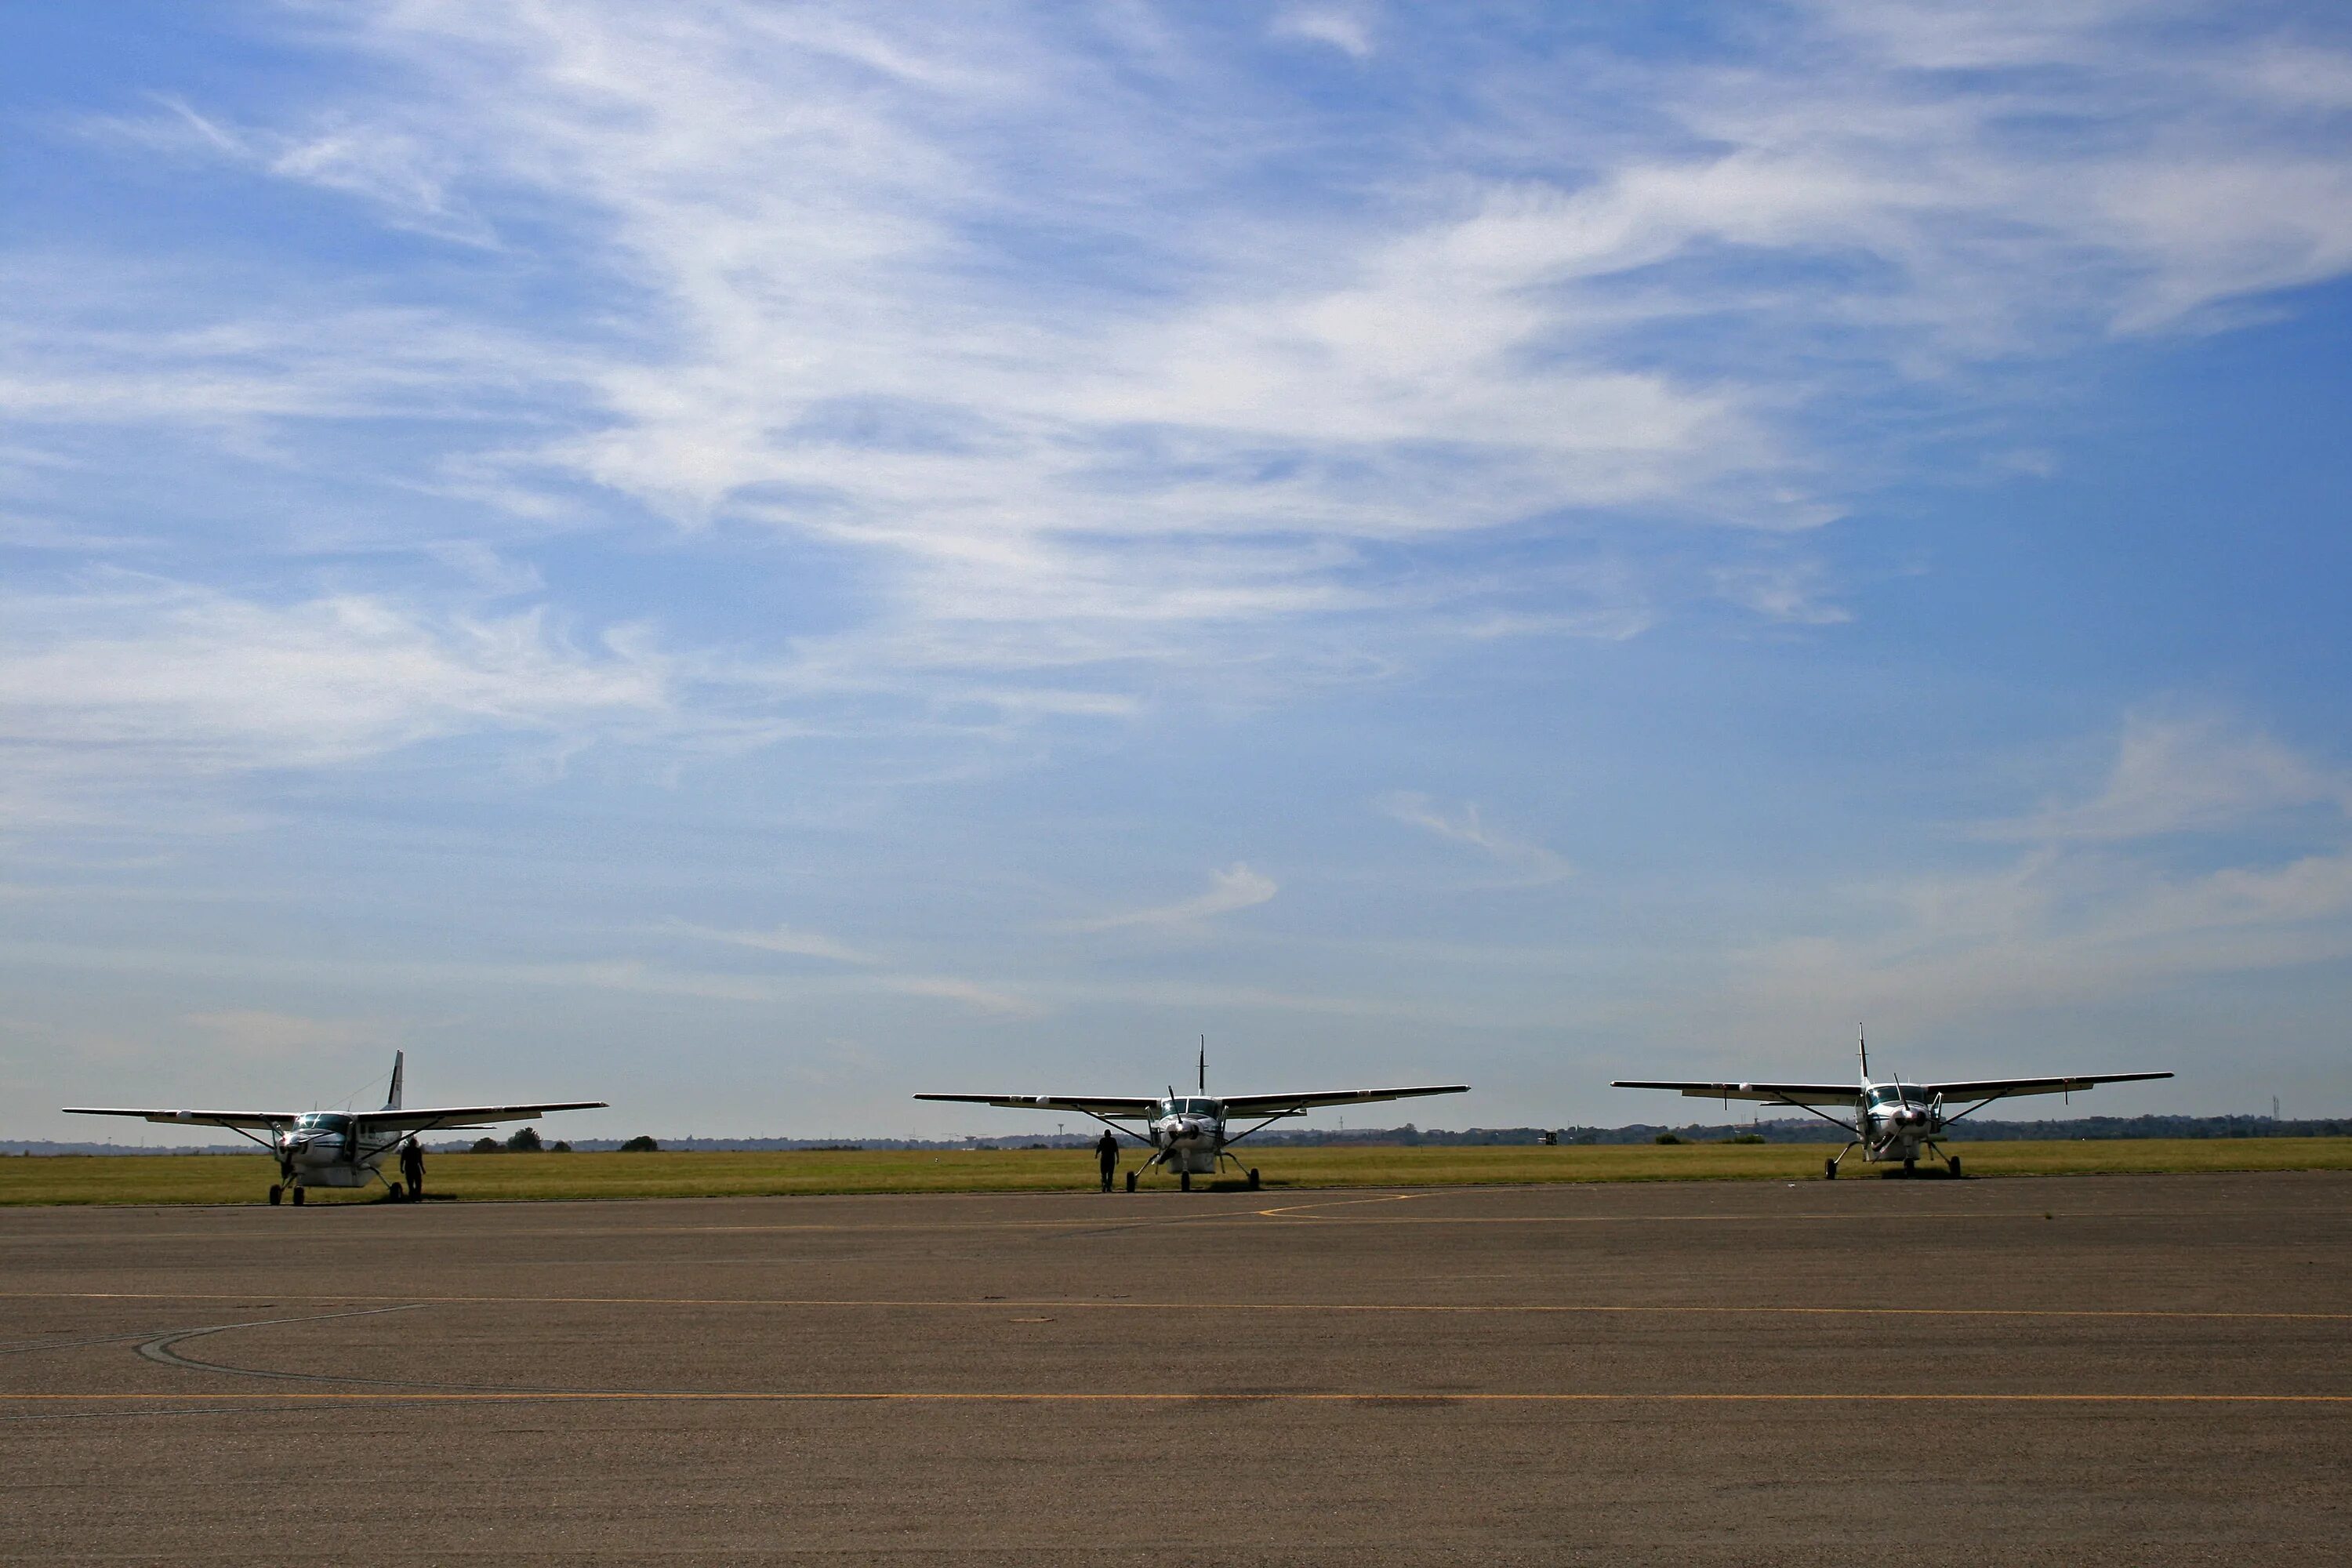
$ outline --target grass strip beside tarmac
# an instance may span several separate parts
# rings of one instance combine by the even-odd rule
[[[428,1157],[426,1190],[433,1198],[481,1201],[896,1193],[1085,1190],[1094,1184],[1093,1156],[1084,1150],[831,1151],[435,1154]],[[1688,1180],[1817,1180],[1835,1144],[1691,1144],[1671,1145],[1269,1147],[1251,1152],[1270,1190]],[[272,1178],[272,1163],[261,1154],[68,1156],[0,1157],[0,1205],[236,1204],[260,1202]],[[2352,1169],[2352,1138],[2259,1138],[1953,1143],[1971,1177],[2081,1173]],[[370,1191],[315,1191],[312,1203],[382,1201],[382,1187]],[[1878,1173],[1854,1157],[1843,1168],[1851,1179],[1870,1179]],[[1147,1187],[1174,1186],[1173,1178],[1153,1175]]]

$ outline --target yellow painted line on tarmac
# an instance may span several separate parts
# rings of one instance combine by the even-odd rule
[[[1295,1216],[1313,1210],[1365,1205],[1406,1202],[1433,1195],[1425,1193],[1403,1193],[1355,1198],[1312,1201],[1250,1211],[1258,1216],[1278,1218]],[[1222,1213],[1216,1217],[1238,1217]]]
[[[352,1293],[298,1294],[263,1289],[240,1292],[0,1292],[0,1299],[101,1301],[252,1301],[317,1303],[375,1302],[485,1306],[735,1307],[779,1310],[1060,1310],[1470,1315],[1656,1315],[1975,1318],[2352,1322],[2352,1312],[2212,1310],[2011,1308],[1933,1306],[1830,1306],[1670,1304],[1299,1302],[1027,1299],[860,1299],[722,1297],[367,1294]]]
[[[1174,1392],[729,1391],[360,1391],[322,1392],[154,1393],[0,1393],[0,1403],[176,1404],[630,1403],[1025,1403],[1057,1404],[1293,1403],[1308,1404],[1865,1404],[2352,1405],[2352,1394],[2026,1393],[1661,1392],[1534,1392],[1485,1393],[1349,1392],[1181,1393]]]

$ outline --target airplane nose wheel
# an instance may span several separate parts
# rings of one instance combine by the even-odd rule
[[[1191,1172],[1187,1171],[1180,1172],[1180,1187],[1181,1191],[1188,1193],[1192,1190]]]

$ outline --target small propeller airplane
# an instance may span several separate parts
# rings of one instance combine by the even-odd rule
[[[1934,1139],[1950,1125],[1996,1101],[2020,1096],[2081,1091],[2098,1084],[2170,1079],[2174,1073],[2158,1072],[1920,1083],[1872,1079],[1865,1038],[1858,1036],[1859,1084],[1725,1083],[1617,1080],[1612,1087],[1677,1091],[1688,1098],[1750,1100],[1803,1110],[1846,1131],[1850,1140],[1839,1154],[1825,1161],[1825,1178],[1834,1181],[1844,1155],[1860,1146],[1868,1163],[1901,1162],[1905,1176],[1913,1175],[1922,1150],[1947,1162],[1950,1176],[1962,1175],[1961,1157],[1940,1149]],[[1852,1106],[1854,1119],[1850,1122],[1818,1109],[1823,1106]],[[1976,1101],[1958,1112],[1946,1112],[1948,1101]]]
[[[1304,1093],[1212,1097],[1206,1091],[1205,1040],[1198,1062],[1198,1095],[1180,1097],[1171,1085],[1165,1098],[917,1094],[917,1100],[969,1103],[1023,1110],[1046,1109],[1076,1112],[1102,1122],[1114,1132],[1150,1146],[1156,1151],[1142,1171],[1163,1165],[1177,1171],[1182,1190],[1190,1192],[1193,1175],[1213,1175],[1225,1162],[1240,1167],[1240,1161],[1227,1152],[1230,1147],[1282,1119],[1302,1116],[1314,1108],[1465,1092],[1467,1084]],[[1228,1118],[1262,1118],[1241,1132],[1227,1135]],[[1244,1171],[1249,1189],[1260,1188],[1260,1170],[1250,1166]],[[1129,1170],[1125,1180],[1128,1192],[1135,1192],[1141,1171]],[[1122,1123],[1143,1122],[1141,1132]]]
[[[383,1180],[395,1202],[409,1196],[402,1184],[384,1176],[379,1166],[404,1140],[431,1131],[472,1130],[502,1121],[530,1121],[555,1111],[604,1108],[607,1102],[565,1102],[409,1110],[402,1107],[404,1053],[396,1051],[385,1106],[375,1111],[243,1111],[112,1108],[64,1108],[64,1113],[137,1117],[152,1122],[215,1126],[231,1130],[273,1153],[278,1163],[280,1179],[268,1189],[268,1202],[274,1205],[289,1194],[292,1204],[302,1205],[306,1187],[354,1188]]]

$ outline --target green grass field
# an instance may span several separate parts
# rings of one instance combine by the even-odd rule
[[[435,1154],[429,1158],[426,1185],[431,1197],[458,1201],[536,1200],[874,1193],[1087,1190],[1095,1184],[1091,1157],[1081,1151],[735,1152]],[[1834,1145],[1676,1145],[1265,1149],[1255,1155],[1269,1190],[1633,1181],[1816,1180]],[[242,1204],[262,1202],[273,1167],[260,1155],[0,1157],[0,1205],[54,1205]],[[1956,1145],[1971,1177],[2040,1176],[2097,1173],[2352,1169],[2352,1138],[2006,1142]],[[313,1193],[314,1203],[381,1201],[381,1190]],[[1844,1179],[1874,1180],[1876,1171],[1850,1160]],[[1173,1187],[1173,1178],[1154,1176],[1148,1187]]]

